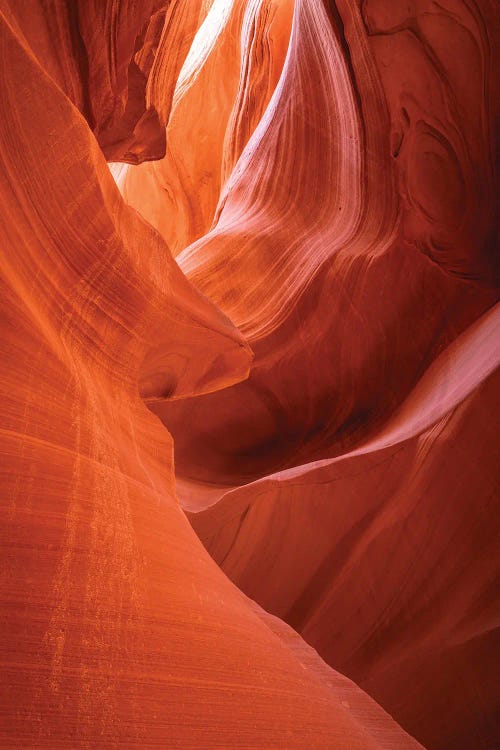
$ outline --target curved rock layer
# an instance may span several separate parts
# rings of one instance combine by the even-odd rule
[[[3,509],[1,531],[0,746],[8,748],[107,748],[395,750],[401,748],[490,748],[497,740],[498,689],[495,679],[498,440],[494,416],[498,403],[499,317],[494,215],[493,127],[496,86],[493,54],[497,17],[494,0],[403,3],[311,0],[0,1],[0,190],[2,373],[0,444]]]
[[[233,585],[204,550],[175,498],[172,438],[143,402],[208,393],[247,377],[252,355],[242,336],[225,315],[185,280],[160,234],[124,203],[104,159],[111,136],[108,73],[117,110],[120,159],[143,158],[154,140],[140,124],[129,141],[129,106],[138,104],[162,118],[167,110],[148,88],[142,96],[132,90],[131,48],[135,66],[147,65],[152,91],[156,61],[165,35],[175,31],[179,17],[193,35],[208,8],[205,2],[194,22],[191,13],[196,4],[100,3],[12,3],[0,0],[0,186],[2,385],[0,442],[3,509],[1,531],[0,745],[4,748],[194,748],[338,748],[366,750],[421,747],[355,684],[333,671],[292,630],[257,607]],[[180,43],[156,71],[161,92],[172,92],[183,60]],[[160,39],[154,60],[147,59],[149,34]],[[84,104],[88,87],[93,117]]]
[[[398,51],[406,37],[417,38],[406,30],[385,36],[370,31],[370,2],[360,11],[353,2],[329,18],[319,0],[296,4],[289,48],[278,86],[221,193],[212,229],[178,255],[179,265],[200,290],[216,302],[247,337],[256,355],[250,378],[236,388],[187,404],[160,403],[154,408],[175,436],[178,475],[200,482],[235,486],[284,468],[344,452],[374,433],[399,405],[437,354],[498,298],[496,290],[491,147],[492,103],[476,96],[488,82],[492,64],[485,29],[466,14],[461,24],[443,11],[422,14],[422,25],[452,26],[430,60],[425,39],[408,54]],[[215,191],[219,185],[203,156],[192,166],[177,162],[175,150],[159,163],[128,171],[121,187],[126,198],[162,231],[171,214],[168,195],[178,196],[178,185],[164,178],[175,164],[187,188],[184,194],[189,205],[213,215],[213,203],[198,186],[206,179]],[[245,99],[256,87],[251,54],[258,44],[253,39],[247,55],[240,50],[240,90],[226,132],[218,166],[221,175],[232,154],[228,145],[245,140],[234,135],[234,126],[243,118]],[[191,120],[209,123],[212,103],[208,97],[221,75],[210,58],[199,74],[195,86],[206,80],[205,94],[185,92],[186,108],[191,94],[198,104]],[[463,34],[463,23],[470,22],[468,67],[477,62],[466,81],[446,75],[437,53],[447,62]],[[408,61],[401,81],[397,55]],[[163,221],[155,222],[159,200],[164,208]],[[182,226],[180,210],[170,227]],[[236,37],[229,22],[225,30],[229,39]],[[174,140],[177,134],[175,112],[171,124]],[[243,22],[239,45],[247,40]],[[224,31],[217,37],[220,47],[225,42]],[[183,243],[191,231],[180,229]],[[460,192],[462,199],[452,202],[453,192]],[[260,99],[264,108],[268,88]]]
[[[495,211],[496,180],[494,126],[500,98],[494,51],[499,39],[498,10],[493,1],[388,3],[381,0],[226,3],[187,87],[181,73],[168,126],[166,158],[125,171],[118,179],[123,196],[162,233],[189,279],[224,311],[245,335],[256,355],[248,379],[220,392],[177,402],[158,400],[148,402],[174,436],[178,495],[194,527],[215,560],[244,592],[299,631],[329,663],[361,684],[412,733],[431,748],[490,748],[499,742],[499,691],[495,684],[498,649],[496,592],[498,520],[498,440],[495,417],[500,334],[496,310],[499,282]],[[187,149],[185,137],[200,147]]]
[[[294,627],[332,665],[358,682],[427,747],[492,747],[498,734],[498,695],[496,655],[498,646],[498,580],[500,523],[497,509],[500,456],[496,423],[492,417],[499,409],[498,351],[493,355],[500,333],[500,311],[498,307],[438,358],[394,417],[376,437],[348,454],[283,471],[229,492],[212,507],[191,515],[192,524],[216,561],[247,594]]]

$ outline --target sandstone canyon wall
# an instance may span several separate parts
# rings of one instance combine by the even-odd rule
[[[494,0],[170,0],[0,0],[0,193],[2,388],[0,437],[2,502],[0,592],[2,604],[0,734],[1,748],[107,748],[392,750],[406,748],[493,750],[499,741],[499,442],[498,438],[500,327],[495,124],[498,120],[498,6]]]

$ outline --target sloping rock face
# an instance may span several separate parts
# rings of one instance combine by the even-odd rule
[[[295,633],[252,604],[224,575],[203,548],[175,499],[172,438],[143,401],[207,393],[247,377],[252,355],[248,344],[224,314],[190,285],[174,261],[163,238],[122,200],[104,158],[109,149],[124,160],[149,158],[157,146],[140,114],[141,106],[153,121],[166,115],[182,58],[180,44],[156,72],[164,99],[133,91],[133,64],[139,66],[159,19],[153,15],[153,28],[142,29],[146,5],[124,4],[2,4],[0,10],[2,116],[0,120],[2,276],[2,524],[1,528],[2,676],[0,743],[4,748],[206,748],[333,747],[366,749],[420,746],[361,690],[329,668]],[[167,7],[151,72],[166,36],[183,37],[200,22],[191,4]]]
[[[126,0],[0,0],[0,187],[2,387],[0,439],[2,502],[0,586],[1,748],[108,748],[393,750],[398,748],[492,748],[498,740],[496,667],[498,542],[498,375],[500,318],[495,237],[494,108],[498,93],[493,54],[498,22],[495,2],[395,2],[343,0]]]
[[[496,189],[494,123],[498,108],[498,77],[493,56],[498,37],[498,10],[492,2],[304,2],[232,3],[226,22],[213,31],[210,49],[187,87],[179,84],[167,129],[167,153],[163,160],[126,171],[120,182],[123,195],[164,235],[186,274],[243,332],[256,355],[248,379],[226,390],[186,401],[151,403],[174,437],[178,493],[193,525],[217,563],[244,592],[299,631],[329,663],[357,681],[421,741],[433,748],[493,747],[498,741],[499,692],[495,685],[498,646],[495,577],[498,571],[498,441],[496,425],[497,369],[500,345],[495,200]],[[201,147],[186,154],[185,138]]]

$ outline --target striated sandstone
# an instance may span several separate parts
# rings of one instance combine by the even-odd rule
[[[498,87],[495,63],[498,17],[494,0],[394,3],[383,0],[105,0],[0,0],[0,187],[2,386],[0,441],[3,508],[1,530],[0,746],[8,748],[221,748],[313,748],[361,750],[492,748],[497,742],[498,572],[498,373],[500,329],[495,215],[494,126]]]

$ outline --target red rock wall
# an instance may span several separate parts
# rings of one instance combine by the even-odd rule
[[[492,748],[498,739],[496,576],[498,572],[498,375],[500,325],[495,227],[494,118],[498,89],[494,57],[499,25],[495,2],[406,3],[304,0],[93,2],[0,0],[0,188],[2,384],[0,448],[2,499],[0,598],[2,603],[0,746],[8,748],[336,748]]]
[[[206,96],[220,78],[220,51],[236,37],[228,25],[193,87],[179,102],[167,129],[173,143],[163,161],[127,172],[122,194],[159,228],[176,252],[192,239],[196,241],[176,258],[186,273],[243,330],[256,356],[248,379],[229,389],[190,401],[152,405],[174,435],[179,494],[193,524],[216,561],[247,594],[298,629],[329,663],[353,677],[429,747],[452,748],[495,743],[498,692],[493,688],[496,638],[490,617],[494,608],[496,559],[498,443],[494,418],[495,383],[475,394],[496,367],[499,335],[495,314],[487,312],[498,298],[498,260],[495,230],[494,120],[498,86],[494,57],[499,22],[492,3],[409,4],[337,2],[323,9],[320,3],[297,3],[286,62],[275,45],[282,76],[269,103],[266,88],[250,111],[263,112],[248,145],[234,137],[234,123],[249,122],[244,105],[259,81],[250,52],[266,34],[254,21],[253,47],[241,20],[239,86],[227,126],[220,107],[215,115]],[[189,164],[176,153],[188,112],[197,112],[193,126],[211,133],[210,114],[225,131],[224,146]],[[372,450],[400,410],[408,416],[407,433],[394,439],[394,447]],[[172,170],[177,170],[190,213],[173,213],[169,195],[178,196]],[[235,141],[244,147],[214,206]],[[493,333],[483,343],[481,329],[471,328],[480,316]],[[448,347],[467,342],[457,365]],[[415,393],[421,394],[421,405],[407,412]],[[468,623],[467,635],[457,642],[456,630]],[[339,485],[346,464],[353,478]],[[384,461],[376,480],[370,467]],[[492,356],[491,365],[478,363],[481,356]]]

